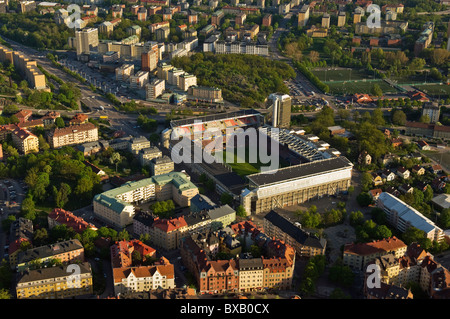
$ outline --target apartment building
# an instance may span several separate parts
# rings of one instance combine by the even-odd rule
[[[127,81],[133,73],[134,71],[134,65],[132,64],[124,64],[119,67],[115,69],[116,80],[119,81]]]
[[[423,215],[417,210],[391,194],[386,192],[384,192],[379,195],[377,203],[377,207],[383,209],[387,217],[387,221],[398,230],[402,232],[406,231],[411,226],[419,229],[425,232],[427,238],[433,241],[442,241],[444,238],[444,231],[428,218]]]
[[[321,23],[322,28],[328,28],[326,29],[330,28],[330,23],[331,19],[330,15],[331,14],[325,13],[322,18]]]
[[[144,71],[152,72],[156,70],[157,68],[158,63],[159,59],[158,49],[157,48],[156,52],[152,50],[141,54],[141,69]]]
[[[264,16],[262,22],[262,26],[268,27],[272,25],[272,14],[267,14],[265,15]]]
[[[46,85],[45,76],[40,70],[37,66],[37,62],[29,59],[29,58],[22,54],[14,51],[6,47],[7,46],[0,45],[0,62],[4,62],[8,61],[13,64],[17,71],[26,79],[28,83],[30,88],[41,90],[47,89]]]
[[[286,94],[270,94],[268,98],[269,107],[272,111],[272,126],[275,127],[287,128],[290,126],[291,112],[291,108],[292,100],[290,96]]]
[[[111,262],[112,268],[118,268],[131,267],[133,264],[133,253],[138,252],[144,262],[148,258],[156,256],[156,250],[137,239],[134,239],[129,241],[124,240],[115,242],[110,248]]]
[[[84,262],[84,247],[77,238],[53,244],[37,247],[20,252],[17,257],[17,265],[13,265],[18,272],[22,272],[28,270],[31,263],[40,262],[38,263],[44,264],[50,260],[59,259],[63,263],[69,263],[79,261]]]
[[[133,203],[143,203],[152,200],[163,201],[171,199],[177,204],[182,207],[188,207],[190,203],[190,199],[198,193],[198,188],[190,181],[190,177],[186,173],[172,172],[167,174],[156,176],[138,181],[134,182],[128,182],[119,187],[94,196],[93,202],[94,214],[99,218],[116,227],[121,228],[133,223],[134,211]]]
[[[298,14],[298,26],[305,27],[309,19],[310,11],[310,6],[306,4],[304,4],[301,8]]]
[[[17,262],[17,256],[21,250],[23,243],[27,243],[32,244],[34,234],[34,230],[32,221],[23,217],[19,217],[18,219],[12,222],[10,226],[9,245],[8,249],[6,250],[8,254],[8,259],[11,269],[14,269]]]
[[[306,257],[311,257],[325,254],[326,245],[327,243],[325,239],[314,236],[292,223],[277,212],[272,209],[264,218],[263,224],[265,232],[268,236],[277,238],[286,242],[286,244],[291,245],[299,256]]]
[[[47,218],[49,229],[51,229],[56,226],[61,225],[65,225],[69,228],[71,228],[77,233],[81,233],[87,229],[91,229],[96,230],[97,228],[93,225],[87,222],[82,218],[74,215],[72,212],[65,210],[61,208],[55,208],[48,214]]]
[[[170,32],[170,28],[166,26],[163,26],[163,27],[156,29],[155,33],[156,35],[156,40],[159,42],[164,42],[168,39]]]
[[[237,263],[238,263],[239,275],[239,291],[244,292],[255,290],[262,290],[264,283],[264,267],[263,263],[262,258],[251,258],[249,259],[239,259]]]
[[[117,295],[132,292],[141,292],[159,289],[171,289],[175,288],[175,283],[174,266],[167,261],[165,263],[148,266],[144,266],[124,268],[113,268],[114,293]]]
[[[144,148],[139,151],[139,160],[141,165],[144,166],[150,165],[150,163],[153,159],[162,157],[162,151],[156,147],[152,147]]]
[[[222,19],[223,19],[225,15],[223,11],[221,10],[219,10],[213,13],[212,12],[211,20],[211,24],[218,26],[220,26],[222,23]]]
[[[18,129],[13,130],[12,135],[11,133],[13,145],[16,147],[21,154],[27,154],[33,152],[38,152],[39,150],[39,142],[38,137],[26,129],[20,128],[16,128]]]
[[[166,156],[162,156],[160,157],[154,158],[150,160],[150,162],[151,174],[154,176],[166,174],[174,171],[174,163],[170,157]]]
[[[16,293],[17,299],[64,299],[73,298],[78,296],[93,295],[93,277],[91,267],[89,262],[77,263],[79,277],[72,281],[73,269],[68,269],[69,265],[60,266],[56,266],[23,272],[18,279],[16,286]]]
[[[133,75],[130,76],[130,87],[133,89],[143,89],[148,82],[149,80],[149,72],[140,70],[142,71],[139,71]]]
[[[391,254],[396,258],[399,258],[405,254],[408,246],[402,241],[394,236],[394,237],[384,239],[367,243],[352,243],[344,245],[343,258],[343,264],[354,269],[363,270],[373,259]]]
[[[346,15],[345,11],[339,11],[338,16],[337,26],[340,27],[341,27],[345,26],[346,20]]]
[[[158,65],[157,70],[157,74],[158,78],[163,80],[168,81],[169,77],[169,71],[174,68],[174,66],[166,63],[167,62],[159,62]]]
[[[82,54],[90,54],[91,51],[97,51],[99,43],[98,36],[98,28],[86,28],[88,29],[75,30],[75,46],[78,60]]]
[[[62,128],[57,128],[52,131],[48,134],[48,142],[52,148],[59,148],[65,146],[75,145],[84,143],[89,142],[93,142],[98,140],[98,128],[93,124],[88,122],[84,124],[70,126]]]
[[[146,99],[148,100],[155,99],[162,95],[165,89],[165,80],[163,79],[154,79],[151,83],[147,83],[145,87],[146,89]]]
[[[135,137],[131,139],[129,145],[128,144],[128,149],[132,154],[137,155],[138,155],[141,150],[148,148],[150,148],[150,142],[146,137],[142,136],[138,137]]]
[[[212,103],[223,103],[222,90],[218,88],[199,86],[191,86],[188,90],[188,99],[191,100]]]
[[[280,240],[269,237],[248,220],[222,229],[217,232],[206,231],[192,234],[183,238],[180,245],[180,254],[184,264],[187,268],[197,279],[200,294],[211,294],[229,292],[247,292],[257,290],[274,288],[279,289],[291,289],[295,263],[295,250]],[[224,248],[224,242],[230,239],[239,244],[239,240],[262,247],[265,256],[255,258],[246,253],[242,254],[237,250],[238,258],[221,260],[217,258],[217,253],[229,251]]]
[[[163,249],[168,250],[178,249],[180,245],[180,240],[185,237],[188,231],[188,225],[183,217],[177,217],[179,218],[163,219],[155,218],[149,232],[152,244]]]

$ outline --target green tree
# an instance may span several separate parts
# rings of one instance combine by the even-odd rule
[[[118,164],[122,162],[122,158],[120,154],[121,153],[116,152],[112,153],[112,154],[110,158],[110,163],[116,166],[115,167],[116,172],[117,172],[117,168]]]
[[[247,215],[247,213],[242,205],[239,205],[236,209],[236,215],[242,217],[246,217]]]
[[[58,117],[55,119],[55,123],[56,127],[61,128],[65,127],[65,123],[63,118],[59,117]]]
[[[71,193],[71,186],[66,183],[62,183],[61,182],[59,190],[55,187],[53,188],[55,203],[56,207],[60,208],[64,208],[64,207],[67,203],[69,200],[69,196]]]
[[[393,124],[402,126],[405,125],[407,119],[406,115],[403,111],[399,110],[397,110],[393,112],[392,119]]]
[[[371,89],[371,91],[372,95],[373,95],[377,97],[379,97],[383,95],[383,92],[381,88],[378,84],[374,84]]]

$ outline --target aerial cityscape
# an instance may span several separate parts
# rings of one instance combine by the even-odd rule
[[[270,300],[286,300],[296,306],[303,300],[332,299],[450,299],[450,33],[450,2],[446,0],[59,0],[52,1],[0,0],[0,299],[184,300],[179,314],[268,313]],[[228,300],[225,308],[193,306],[215,300]],[[244,304],[254,299],[265,299],[259,304]]]

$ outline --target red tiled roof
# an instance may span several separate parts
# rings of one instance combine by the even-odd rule
[[[55,208],[48,214],[48,218],[52,219],[58,223],[67,225],[68,227],[72,228],[75,232],[80,233],[88,228],[97,229],[93,225],[85,221],[83,218],[75,216],[72,212],[65,210],[61,208]]]
[[[344,252],[359,255],[370,255],[379,252],[387,251],[391,251],[407,246],[404,242],[394,236],[393,237],[367,243],[354,243],[346,244],[344,248]]]
[[[153,226],[158,228],[167,233],[183,227],[187,226],[187,224],[184,218],[185,217],[180,216],[182,217],[167,219],[160,219],[158,218],[154,220]]]

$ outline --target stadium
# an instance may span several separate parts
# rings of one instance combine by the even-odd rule
[[[268,212],[273,209],[295,205],[312,199],[336,194],[348,190],[351,180],[353,164],[338,151],[314,135],[306,135],[303,130],[276,129],[269,125],[264,123],[264,116],[256,110],[242,110],[242,111],[223,113],[207,116],[171,121],[171,126],[164,134],[166,141],[162,143],[171,151],[175,148],[181,137],[187,137],[193,146],[191,156],[195,158],[194,147],[204,148],[212,141],[211,136],[205,136],[199,133],[211,128],[215,129],[221,135],[223,143],[220,147],[225,160],[225,152],[230,152],[230,139],[237,137],[230,128],[254,129],[258,132],[256,141],[251,139],[236,139],[231,145],[235,145],[234,161],[214,162],[197,160],[187,163],[195,174],[205,174],[216,182],[216,190],[220,193],[226,192],[233,195],[235,200],[243,205],[249,215]],[[269,155],[272,162],[275,158],[278,166],[267,171],[261,170],[269,165],[266,161],[261,162],[261,158],[249,161],[255,151],[254,145],[260,145],[261,139],[265,139],[266,150],[257,148],[258,155]],[[239,149],[244,151],[239,154]]]

